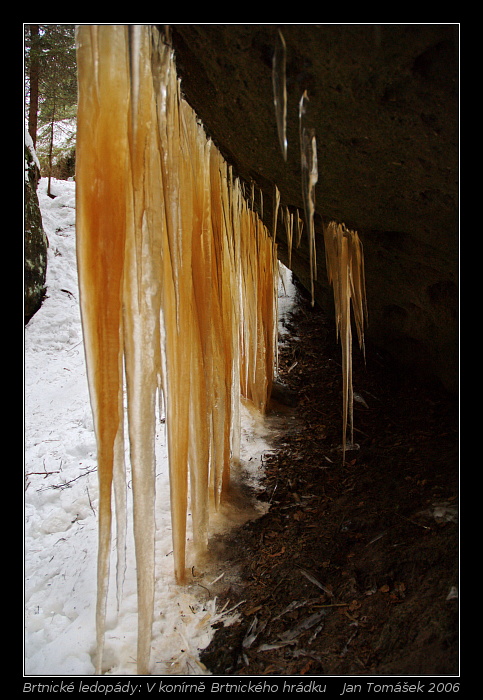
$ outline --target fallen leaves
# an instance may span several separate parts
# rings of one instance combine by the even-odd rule
[[[332,590],[320,582],[313,574],[308,571],[304,569],[300,568],[300,572],[310,581],[318,587],[329,597],[333,597],[333,593]]]
[[[418,394],[396,393],[392,384],[387,392],[378,382],[368,386],[381,400],[357,416],[363,431],[374,438],[361,437],[360,451],[349,453],[344,466],[337,448],[340,441],[340,370],[325,351],[323,337],[325,331],[321,320],[312,336],[301,328],[296,358],[288,352],[287,369],[297,360],[298,366],[286,374],[300,397],[295,415],[280,432],[279,447],[264,458],[266,493],[271,508],[265,518],[244,531],[243,557],[250,547],[252,558],[246,565],[250,575],[241,595],[249,599],[241,622],[239,644],[233,644],[226,629],[214,649],[211,671],[244,675],[347,675],[378,672],[389,645],[374,653],[386,630],[397,630],[401,619],[416,636],[422,616],[438,620],[438,628],[447,640],[449,620],[443,617],[435,594],[430,600],[426,594],[445,583],[446,609],[456,608],[452,566],[457,498],[453,497],[455,481],[443,466],[451,461],[451,453],[439,441],[440,423],[424,409]],[[267,624],[244,654],[240,654],[241,642],[255,615]],[[402,658],[414,651],[406,634],[392,637],[390,650]],[[415,442],[413,428],[426,427],[428,445]],[[314,310],[302,321],[310,331],[314,323]],[[433,662],[428,654],[421,657],[421,665],[431,670]],[[231,647],[229,664],[219,665],[219,659]],[[297,376],[298,369],[303,370],[303,386]],[[409,676],[412,668],[404,667]]]

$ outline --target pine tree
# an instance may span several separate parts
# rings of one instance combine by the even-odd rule
[[[25,25],[25,48],[26,57],[25,64],[27,95],[29,107],[29,132],[35,145],[37,138],[37,134],[40,128],[50,126],[50,142],[48,158],[49,195],[52,163],[55,124],[60,120],[75,117],[77,101],[77,86],[75,36],[75,25],[45,24],[43,25]]]

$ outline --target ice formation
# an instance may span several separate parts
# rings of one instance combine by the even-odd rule
[[[98,651],[96,671],[101,674],[113,513],[116,520],[118,596],[125,566],[126,506],[125,439],[129,445],[132,477],[138,597],[138,673],[148,673],[154,599],[155,479],[154,437],[157,401],[163,397],[167,430],[175,578],[179,584],[185,582],[187,502],[191,504],[195,544],[200,553],[207,545],[210,509],[216,509],[229,490],[230,468],[239,451],[239,397],[244,396],[263,412],[270,394],[276,342],[277,255],[275,241],[242,196],[242,187],[203,130],[190,106],[182,99],[172,51],[164,33],[152,25],[80,25],[77,29],[78,78],[79,86],[77,149],[77,246],[81,309],[89,386],[98,448],[99,507],[98,593],[96,618]],[[125,393],[128,435],[124,435]]]
[[[279,141],[284,161],[287,161],[287,138],[286,133],[287,111],[286,69],[286,43],[282,33],[279,29],[278,35],[279,41],[275,47],[272,62],[272,79],[274,103]]]
[[[340,339],[342,347],[343,401],[343,421],[342,440],[343,462],[345,462],[348,423],[350,432],[350,445],[353,445],[353,403],[351,306],[360,347],[364,352],[364,327],[367,317],[363,248],[357,232],[350,230],[343,224],[331,222],[324,229],[324,237],[327,272],[329,281],[333,286],[337,335]]]
[[[315,211],[315,186],[318,181],[318,172],[317,149],[315,129],[305,126],[308,98],[307,91],[304,92],[299,102],[299,128],[302,176],[302,190],[304,205],[305,219],[307,228],[309,251],[310,274],[312,305],[314,305],[314,282],[317,278],[317,271],[316,248],[314,219]]]
[[[243,189],[181,95],[173,54],[165,30],[149,25],[80,25],[77,29],[78,80],[79,84],[76,187],[78,275],[87,370],[98,452],[99,496],[99,532],[96,624],[98,650],[96,672],[101,673],[113,519],[115,513],[117,556],[117,595],[120,600],[126,560],[126,496],[125,441],[129,446],[134,512],[133,520],[138,590],[138,673],[148,673],[154,600],[155,488],[155,440],[156,402],[163,401],[167,428],[175,580],[185,583],[187,515],[190,503],[195,549],[201,555],[207,547],[210,511],[218,509],[230,487],[230,466],[238,460],[240,445],[240,401],[243,396],[263,413],[267,405],[277,359],[277,254],[275,238],[281,196],[275,186],[273,238],[244,198]],[[352,433],[351,301],[361,347],[366,314],[363,254],[358,234],[332,221],[324,230],[327,272],[334,289],[337,329],[342,341],[343,369],[343,460],[345,455],[348,422]],[[300,144],[305,220],[309,241],[312,303],[317,270],[314,223],[315,187],[318,179],[315,131],[304,126],[308,97],[305,91],[299,103]],[[286,158],[285,42],[281,33],[273,64],[274,101],[282,151]],[[291,260],[293,237],[298,248],[304,226],[298,211],[291,213],[285,206],[282,211]]]

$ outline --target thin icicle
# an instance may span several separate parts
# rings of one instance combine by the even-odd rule
[[[315,237],[314,217],[315,213],[315,186],[318,180],[317,150],[316,141],[315,130],[304,125],[304,118],[306,114],[308,98],[307,91],[304,91],[299,103],[299,122],[302,178],[302,188],[306,223],[308,232],[308,236],[310,271],[312,305],[314,305],[314,282],[317,278],[317,267]]]
[[[280,145],[284,161],[287,161],[287,140],[286,131],[287,109],[286,70],[286,43],[282,33],[279,29],[278,34],[279,40],[275,48],[272,63],[272,75],[273,95],[278,135]]]
[[[274,240],[276,239],[278,220],[278,215],[280,204],[280,193],[276,184],[274,187],[274,199],[273,218],[272,231]]]
[[[297,213],[296,226],[296,247],[298,248],[300,245],[302,235],[303,231],[303,220],[300,216],[300,212],[297,208],[296,215]]]
[[[293,214],[289,211],[288,207],[285,207],[284,212],[284,219],[285,227],[288,249],[288,266],[291,270],[292,249],[293,241]]]

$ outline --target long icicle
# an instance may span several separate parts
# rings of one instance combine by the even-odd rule
[[[299,130],[301,157],[302,185],[304,208],[308,237],[311,292],[312,307],[315,301],[314,292],[314,282],[317,278],[317,266],[314,217],[315,215],[315,186],[318,181],[318,171],[317,150],[315,130],[305,126],[305,117],[307,110],[307,105],[309,98],[305,90],[299,102]]]
[[[333,287],[337,336],[340,337],[342,349],[343,389],[343,421],[342,440],[343,462],[344,464],[347,445],[347,431],[348,425],[350,430],[350,444],[353,445],[353,406],[351,306],[353,310],[360,348],[364,349],[364,325],[367,319],[367,309],[365,291],[364,264],[362,244],[357,233],[346,228],[344,224],[330,222],[324,229],[324,237],[328,280]]]
[[[155,132],[148,126],[156,121],[156,101],[151,74],[150,51],[151,37],[141,25],[129,26],[129,36],[131,102],[129,134],[132,205],[128,204],[127,209],[129,213],[126,242],[124,303],[125,355],[130,457],[133,487],[133,519],[136,559],[138,602],[138,672],[148,673],[154,600],[155,492],[155,406],[161,363],[159,342],[152,341],[159,338],[161,292],[161,209],[152,204],[152,193],[161,190],[160,160]]]
[[[284,162],[287,161],[287,139],[286,132],[287,110],[286,68],[286,42],[280,29],[278,35],[279,40],[274,50],[272,62],[272,78],[273,94],[278,136]]]
[[[100,673],[102,669],[102,655],[108,584],[111,534],[111,495],[113,475],[123,470],[117,462],[122,452],[119,442],[122,431],[123,416],[120,410],[122,403],[122,295],[126,231],[126,215],[125,206],[129,192],[128,108],[129,104],[128,61],[125,26],[108,28],[84,26],[77,36],[79,74],[90,76],[88,86],[80,84],[78,110],[78,138],[76,187],[77,243],[81,310],[89,387],[97,442],[99,490],[99,533],[96,625],[98,653],[95,672]],[[112,120],[113,111],[117,119]]]

